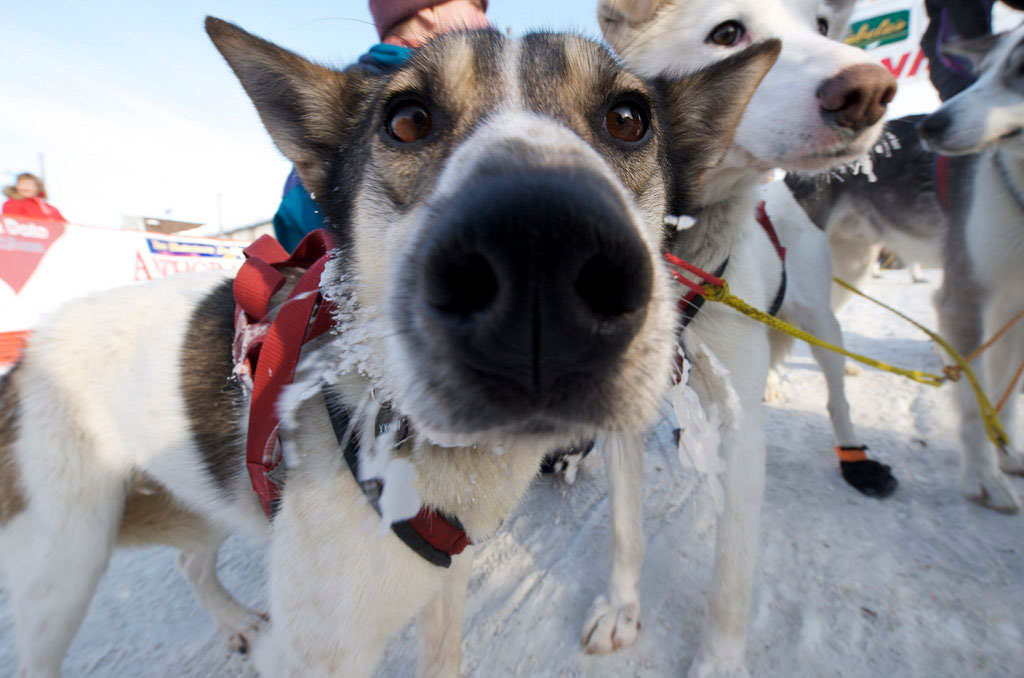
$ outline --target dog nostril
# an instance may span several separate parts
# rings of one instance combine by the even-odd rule
[[[477,252],[457,257],[444,264],[435,266],[426,280],[424,295],[428,304],[443,312],[458,316],[467,317],[484,310],[490,306],[498,292],[498,281],[493,269],[485,257]]]
[[[826,119],[833,125],[858,131],[873,125],[883,117],[887,106],[895,96],[897,86],[894,78],[885,68],[872,64],[860,64],[843,70],[837,75],[823,82],[817,94],[822,112],[830,115]]]
[[[595,314],[603,316],[619,316],[636,310],[641,307],[648,301],[649,293],[647,286],[638,283],[634,276],[621,264],[601,253],[590,258],[583,266],[575,282],[575,289],[578,295]]]

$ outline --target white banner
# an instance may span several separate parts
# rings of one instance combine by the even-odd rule
[[[889,119],[913,113],[928,113],[938,108],[940,101],[928,78],[928,61],[920,47],[921,39],[928,26],[929,20],[923,0],[860,0],[856,5],[844,42],[865,49],[895,76],[900,86],[895,100],[889,107]],[[1022,13],[1009,9],[997,2],[993,10],[993,30],[997,32],[1011,29],[1020,23]]]
[[[12,346],[24,340],[26,333],[46,313],[76,297],[113,287],[165,277],[177,273],[211,269],[237,270],[244,260],[243,249],[248,243],[244,242],[101,228],[0,216],[0,336],[0,364],[10,361],[15,350]]]

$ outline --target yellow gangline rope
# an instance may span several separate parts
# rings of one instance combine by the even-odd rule
[[[938,387],[949,381],[955,381],[959,372],[966,376],[976,397],[989,439],[998,447],[1005,448],[1009,443],[1008,437],[1000,425],[996,411],[982,389],[966,360],[949,343],[936,333],[895,309],[878,300],[873,298],[840,279],[834,278],[837,284],[887,309],[920,329],[948,353],[956,365],[941,375],[898,367],[851,351],[823,340],[807,332],[752,306],[731,293],[725,280],[721,287],[708,282],[702,286],[705,299],[722,303],[763,324],[808,343],[843,355],[859,362],[887,372],[903,376],[929,386]]]

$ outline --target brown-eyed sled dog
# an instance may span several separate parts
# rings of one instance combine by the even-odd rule
[[[495,32],[457,33],[432,41],[392,75],[374,75],[356,66],[340,72],[314,64],[212,17],[206,29],[248,92],[276,145],[290,159],[317,200],[338,244],[320,287],[344,309],[332,333],[304,348],[295,385],[329,383],[364,440],[374,441],[374,416],[385,401],[408,420],[412,434],[386,453],[412,470],[410,488],[426,506],[459,520],[473,543],[487,539],[521,498],[547,450],[599,434],[643,430],[656,416],[677,338],[676,296],[661,262],[664,215],[697,195],[702,175],[725,153],[747,102],[780,51],[777,40],[758,44],[708,69],[647,82],[623,70],[600,45],[572,35],[533,34],[514,41]],[[288,478],[271,530],[243,466],[248,394],[231,374],[234,302],[229,278],[210,273],[185,275],[76,300],[39,325],[22,359],[0,388],[0,563],[14,604],[20,676],[56,676],[115,544],[162,542],[179,547],[181,569],[219,629],[237,645],[252,645],[257,668],[267,676],[371,675],[388,638],[419,613],[424,675],[459,674],[461,614],[471,553],[455,556],[447,569],[428,562],[386,529],[345,463],[319,388],[288,392],[283,441]],[[225,535],[238,531],[270,539],[269,620],[238,604],[216,580],[216,556]]]

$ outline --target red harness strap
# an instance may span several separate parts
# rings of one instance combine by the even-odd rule
[[[721,278],[728,263],[728,257],[713,274],[709,273],[666,251],[662,256],[666,261],[698,278],[698,282],[693,281],[675,269],[669,268],[670,273],[676,281],[688,288],[687,293],[678,301],[678,308],[681,314],[681,327],[685,328],[694,318],[704,303],[703,284],[711,284],[719,288],[724,284]],[[780,285],[768,311],[771,316],[777,315],[784,300],[787,284],[785,265],[786,248],[782,246],[772,223],[766,211],[765,201],[759,201],[755,211],[755,218],[767,234],[783,265],[782,275]]]
[[[323,334],[330,326],[330,308],[319,293],[320,279],[327,261],[330,244],[325,231],[317,230],[306,236],[291,256],[271,236],[265,235],[244,250],[247,258],[236,277],[233,288],[236,305],[236,335],[242,327],[263,326],[265,331],[251,333],[242,357],[252,374],[252,392],[246,444],[246,463],[252,484],[268,517],[272,515],[272,505],[280,497],[281,487],[270,476],[282,461],[275,451],[280,420],[276,405],[283,388],[291,383],[303,344]],[[286,279],[280,268],[307,268],[289,294],[272,322],[266,320],[271,298],[284,286]]]
[[[763,200],[758,203],[755,212],[756,219],[766,233],[774,247],[781,261],[785,261],[786,248],[782,246],[775,230],[773,224],[766,211],[766,204]]]
[[[292,382],[302,346],[331,328],[333,305],[320,295],[320,279],[329,256],[331,243],[326,231],[317,229],[306,236],[290,256],[275,239],[266,234],[244,250],[247,258],[234,280],[233,291],[236,302],[234,356],[238,373],[252,375],[252,388],[246,446],[246,464],[252,485],[268,518],[272,517],[275,504],[281,494],[281,484],[272,477],[282,460],[276,451],[280,418],[276,405],[283,388]],[[423,506],[415,517],[391,526],[400,539],[429,561],[447,567],[451,556],[461,553],[470,542],[465,531],[432,509]],[[271,299],[288,281],[280,269],[286,268],[307,268],[282,304],[273,321],[267,320]]]

